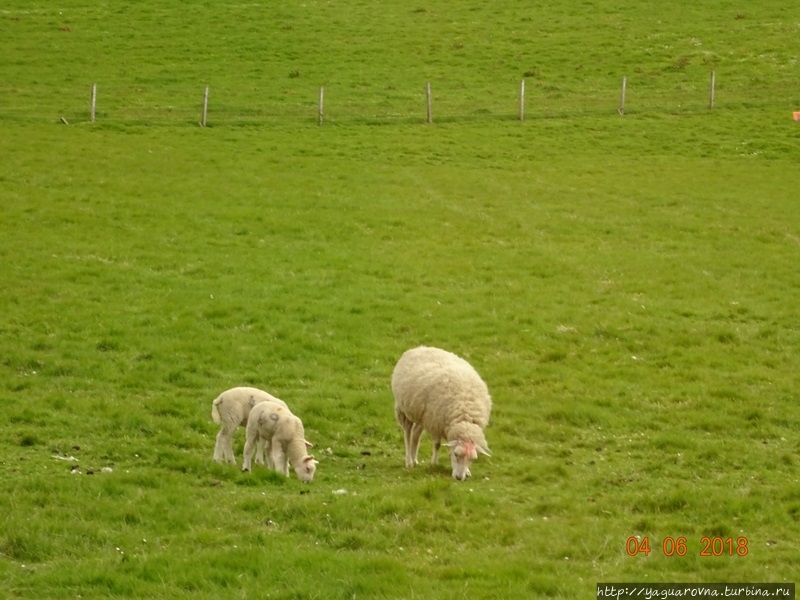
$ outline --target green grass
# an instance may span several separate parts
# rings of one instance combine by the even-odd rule
[[[0,265],[0,400],[6,424],[1,439],[0,597],[17,598],[344,598],[589,597],[598,581],[792,581],[800,517],[798,384],[800,216],[796,208],[800,132],[790,113],[797,109],[798,24],[784,3],[694,3],[679,10],[658,4],[590,2],[558,8],[524,4],[352,2],[330,4],[72,4],[11,4],[0,13]],[[445,347],[469,359],[489,384],[496,406],[486,435],[494,455],[478,460],[465,484],[451,480],[447,463],[404,470],[401,431],[394,421],[388,378],[402,351],[422,343]],[[249,474],[213,462],[212,398],[234,385],[257,385],[286,400],[302,418],[320,464],[311,486],[258,469]],[[703,536],[748,539],[748,556],[701,557]],[[205,84],[212,86],[210,128],[196,127]],[[628,557],[625,542],[636,535],[650,539],[651,555]],[[523,76],[529,100],[526,122],[516,122],[516,92]],[[424,83],[435,86],[434,125],[424,125]],[[88,123],[88,90],[95,81],[100,91],[98,122]],[[317,86],[326,85],[327,123],[315,125]],[[662,542],[685,536],[687,556],[664,556]],[[616,114],[621,75],[630,77],[625,117]],[[717,71],[717,108],[707,110],[710,69]]]
[[[778,0],[760,3],[757,9],[743,2],[666,4],[649,2],[607,3],[601,0],[546,8],[518,0],[495,7],[491,4],[434,2],[416,6],[398,2],[308,3],[277,8],[269,3],[105,4],[63,3],[58,10],[44,3],[15,3],[0,14],[5,61],[0,82],[0,108],[8,120],[88,120],[90,85],[98,84],[98,120],[104,124],[197,124],[204,86],[210,85],[210,123],[259,124],[285,122],[315,122],[318,86],[326,88],[326,120],[331,123],[420,122],[425,118],[424,84],[432,82],[435,120],[479,120],[515,117],[519,81],[525,78],[529,118],[605,114],[617,111],[622,75],[629,79],[626,113],[702,111],[708,106],[709,72],[717,72],[717,105],[779,110],[789,119],[792,105],[800,103],[796,82],[798,27],[791,7]]]

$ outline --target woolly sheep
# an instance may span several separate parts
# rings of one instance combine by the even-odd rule
[[[460,482],[471,475],[469,465],[480,453],[491,456],[482,430],[488,425],[491,409],[491,399],[486,384],[468,362],[454,354],[438,348],[421,346],[406,351],[399,360],[392,373],[391,384],[395,402],[395,416],[404,432],[406,466],[411,467],[418,464],[418,450],[422,432],[426,431],[431,435],[433,442],[432,464],[436,464],[442,439],[451,450],[452,476]]]
[[[307,455],[307,448],[312,446],[305,439],[302,421],[287,408],[271,402],[263,402],[253,407],[248,418],[246,429],[246,440],[244,448],[243,471],[251,470],[251,459],[257,443],[265,443],[268,455],[268,466],[285,475],[289,476],[290,461],[299,479],[304,482],[312,481],[318,461],[311,455]]]
[[[221,425],[221,429],[217,435],[214,456],[214,461],[221,462],[223,459],[232,464],[236,464],[232,446],[232,437],[238,427],[246,425],[251,409],[256,405],[262,402],[269,401],[284,407],[288,406],[285,402],[260,389],[252,387],[236,387],[223,392],[213,401],[211,415],[214,422]],[[256,457],[256,462],[260,464],[264,463],[264,452],[262,446]]]

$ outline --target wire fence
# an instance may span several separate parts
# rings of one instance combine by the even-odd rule
[[[472,89],[450,82],[423,82],[415,89],[403,89],[391,85],[354,87],[298,85],[290,88],[266,90],[253,86],[230,87],[181,83],[123,82],[66,85],[54,95],[52,86],[44,84],[12,89],[0,94],[0,119],[24,122],[53,121],[67,124],[94,123],[134,125],[250,126],[293,123],[325,125],[334,124],[436,123],[498,119],[525,121],[544,118],[667,113],[706,112],[717,109],[748,107],[755,108],[775,107],[792,114],[800,109],[800,95],[794,86],[727,86],[713,70],[700,80],[662,87],[625,76],[609,80],[606,87],[596,86],[588,91],[580,86],[556,85],[522,79],[518,81]]]

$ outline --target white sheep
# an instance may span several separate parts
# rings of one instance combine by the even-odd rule
[[[249,471],[251,467],[251,458],[257,444],[266,444],[269,467],[288,476],[290,461],[300,481],[312,482],[318,461],[306,452],[312,445],[305,440],[304,428],[301,420],[286,407],[270,402],[264,402],[254,406],[250,413],[246,428],[246,440],[244,448],[243,471]]]
[[[442,438],[451,449],[452,476],[459,482],[472,475],[468,466],[480,453],[491,456],[482,430],[488,425],[491,409],[491,398],[486,385],[479,375],[468,362],[454,354],[438,348],[421,346],[406,351],[399,360],[392,373],[391,385],[395,400],[395,416],[404,432],[406,466],[411,467],[418,464],[418,451],[422,431],[428,431],[433,441],[432,464],[436,464]]]
[[[250,412],[254,406],[262,402],[269,401],[285,407],[285,402],[260,389],[252,387],[236,387],[223,392],[213,401],[211,415],[214,422],[221,425],[221,429],[217,435],[214,456],[215,461],[220,462],[224,459],[231,464],[236,463],[232,447],[232,438],[238,426],[245,426]],[[256,463],[263,464],[264,460],[264,449],[260,447],[256,459]]]

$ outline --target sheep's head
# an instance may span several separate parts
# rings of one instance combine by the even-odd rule
[[[308,455],[294,468],[300,481],[307,483],[312,481],[313,479],[318,461],[314,459],[313,455]]]
[[[477,459],[479,453],[490,456],[489,451],[477,445],[470,441],[454,440],[447,443],[451,450],[452,475],[455,480],[462,481],[471,476],[469,467],[472,461]]]

